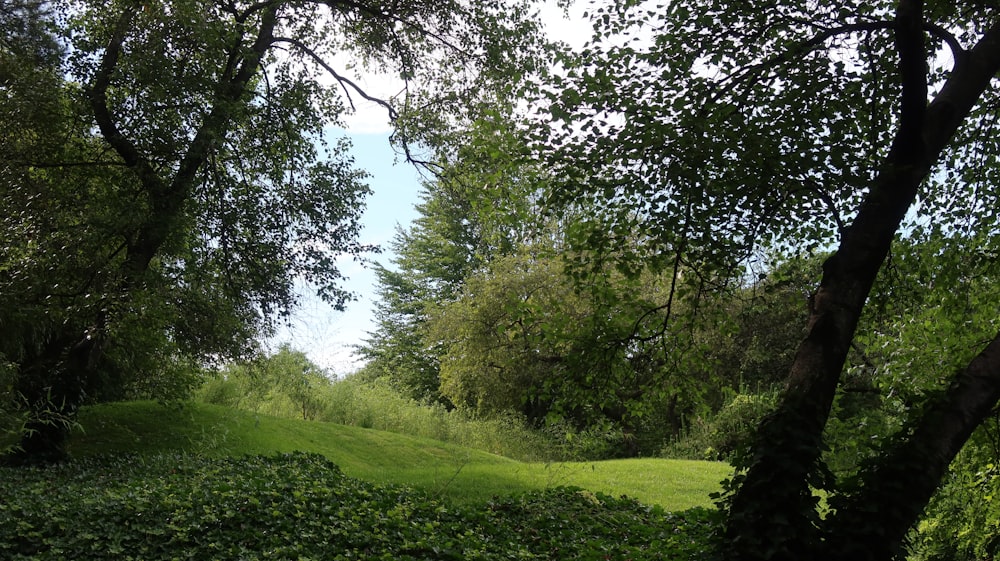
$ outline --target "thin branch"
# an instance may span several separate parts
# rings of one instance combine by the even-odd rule
[[[65,168],[79,167],[100,166],[111,166],[122,167],[127,165],[121,161],[107,161],[97,160],[95,161],[65,162],[25,162],[24,165],[34,168],[42,169]]]
[[[338,4],[345,7],[353,9],[378,19],[386,20],[398,23],[415,30],[421,35],[431,38],[443,45],[458,52],[465,52],[453,44],[441,34],[433,32],[422,26],[414,22],[386,11],[366,5],[353,0],[327,0],[320,2],[333,9]]]
[[[846,228],[839,212],[835,201],[830,193],[823,189],[822,184],[814,180],[806,179],[805,182],[807,191],[814,192],[827,207],[830,215],[832,216],[837,226],[838,234],[843,234]]]
[[[386,109],[390,121],[395,124],[399,119],[399,113],[388,101],[371,95],[352,80],[342,75],[333,68],[321,57],[307,45],[296,39],[285,37],[275,37],[273,43],[284,43],[294,46],[312,59],[332,76],[338,83],[343,90],[352,110],[357,110],[353,98],[352,91],[357,95],[368,101],[376,104]],[[426,169],[435,177],[439,177],[442,166],[433,162],[417,158],[412,151],[408,139],[404,136],[399,143],[402,148],[406,161],[419,167]]]
[[[126,250],[128,246],[127,235],[124,241],[117,246],[103,261],[104,262],[93,267],[90,271],[90,275],[79,287],[75,292],[50,292],[48,295],[60,298],[77,298],[93,292],[97,278],[105,266],[109,265],[115,258]]]
[[[886,21],[851,24],[839,27],[825,29],[810,39],[803,41],[774,57],[757,64],[749,66],[727,78],[728,84],[720,88],[710,100],[713,104],[751,76],[760,76],[770,70],[814,49],[830,39],[839,35],[868,31],[891,29],[894,23]]]
[[[677,294],[677,285],[681,277],[681,267],[683,263],[683,255],[687,248],[691,219],[690,220],[691,203],[689,199],[685,212],[685,223],[684,230],[681,234],[681,242],[675,249],[668,298],[666,303],[644,312],[634,323],[630,335],[624,339],[616,341],[623,344],[632,341],[647,343],[665,335],[673,317],[673,308]],[[639,331],[643,322],[652,315],[665,310],[664,316],[658,331],[646,336],[640,336]]]
[[[923,24],[923,29],[933,36],[944,41],[952,52],[953,58],[956,60],[965,55],[967,51],[962,46],[954,35],[939,25],[925,21]]]
[[[830,28],[825,28],[812,38],[801,42],[772,58],[755,65],[750,66],[727,78],[728,84],[718,90],[710,101],[715,102],[741,84],[750,76],[759,76],[766,71],[770,70],[814,49],[833,37],[861,32],[866,32],[895,29],[896,25],[895,21],[873,21],[851,24]],[[966,51],[961,45],[955,36],[939,25],[921,21],[921,28],[925,31],[945,42],[949,47],[956,61],[965,55]]]
[[[296,47],[306,54],[337,80],[344,91],[352,109],[356,110],[351,92],[351,90],[366,100],[378,104],[387,110],[390,120],[394,122],[399,118],[398,113],[390,103],[380,98],[372,96],[350,79],[340,74],[308,46],[296,39],[284,37],[275,37],[273,43],[287,43]]]
[[[239,12],[233,4],[227,11],[235,16],[235,21],[239,23],[245,23],[250,17],[259,12],[275,9],[286,0],[267,0],[253,4],[241,12]]]

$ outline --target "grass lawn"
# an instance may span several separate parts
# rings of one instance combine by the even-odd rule
[[[558,486],[575,486],[616,496],[625,494],[648,504],[657,504],[672,512],[696,506],[711,506],[709,494],[719,489],[719,483],[731,470],[725,463],[656,459],[641,459],[572,463],[526,463],[437,441],[357,427],[256,416],[251,413],[198,403],[172,408],[146,402],[101,405],[84,409],[80,419],[85,431],[74,434],[69,450],[77,457],[130,452],[142,454],[181,450],[216,457],[298,451],[316,452],[337,463],[347,475],[380,484],[410,485],[451,500],[467,504],[482,503],[497,495],[506,495]]]

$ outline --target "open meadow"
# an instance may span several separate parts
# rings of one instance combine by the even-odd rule
[[[217,458],[299,451],[320,454],[339,466],[347,475],[375,483],[414,486],[436,496],[463,503],[483,503],[495,495],[505,495],[560,486],[572,486],[616,496],[624,494],[647,504],[659,505],[668,510],[681,510],[697,506],[711,507],[709,494],[720,490],[719,484],[731,471],[726,463],[651,458],[589,462],[521,462],[493,454],[418,437],[351,426],[277,418],[196,402],[179,407],[166,407],[147,401],[96,406],[86,409],[80,419],[87,432],[76,432],[71,442],[71,451],[78,459],[102,454],[188,452]]]

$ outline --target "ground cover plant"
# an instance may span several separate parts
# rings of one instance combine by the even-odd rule
[[[103,456],[47,468],[4,469],[0,481],[0,557],[6,559],[147,560],[170,559],[626,559],[703,559],[709,552],[706,545],[716,527],[714,511],[698,508],[675,514],[631,500],[572,488],[556,488],[470,506],[456,506],[403,486],[379,486],[346,476],[336,465],[318,454],[293,454],[217,459],[181,454],[155,456]]]

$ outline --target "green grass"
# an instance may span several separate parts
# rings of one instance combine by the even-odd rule
[[[193,403],[177,409],[146,402],[100,405],[84,409],[79,420],[85,431],[73,435],[69,451],[77,457],[122,453],[156,454],[164,452],[183,451],[219,457],[298,451],[319,453],[339,465],[347,475],[375,483],[410,485],[459,503],[483,503],[496,495],[507,495],[559,486],[574,486],[615,496],[627,495],[645,503],[659,505],[671,512],[698,506],[710,506],[709,494],[719,489],[719,482],[731,472],[725,463],[678,460],[652,459],[557,463],[526,463],[429,439],[342,425],[274,418],[216,406]]]

